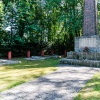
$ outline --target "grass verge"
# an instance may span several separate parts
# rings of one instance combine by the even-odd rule
[[[23,83],[31,80],[35,78],[37,78],[45,74],[50,73],[53,71],[54,71],[58,68],[54,67],[57,66],[59,59],[52,59],[54,58],[50,59],[43,60],[37,61],[29,61],[25,60],[22,58],[18,58],[13,60],[19,60],[23,63],[18,64],[8,65],[0,66],[0,85],[1,83],[0,88],[0,92],[4,91],[5,90],[9,89]]]
[[[100,73],[98,73],[94,75],[94,76],[91,80],[90,79],[86,85],[78,94],[74,99],[75,100],[100,100]]]

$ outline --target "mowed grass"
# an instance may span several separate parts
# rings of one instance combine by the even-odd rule
[[[100,73],[98,73],[96,74],[95,75],[91,80],[90,79],[84,88],[80,91],[77,97],[76,96],[74,100],[100,100]]]
[[[9,89],[23,83],[31,80],[35,78],[37,78],[45,74],[50,73],[56,70],[58,68],[54,67],[57,66],[57,65],[59,61],[59,59],[49,59],[37,61],[29,61],[25,60],[22,58],[18,58],[13,60],[19,60],[23,63],[18,64],[8,65],[0,66],[0,92],[4,91],[5,90]]]

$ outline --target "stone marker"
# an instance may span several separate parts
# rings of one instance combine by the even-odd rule
[[[98,0],[85,0],[84,3],[84,14],[83,27],[83,36],[87,36],[96,35],[97,33],[97,2],[96,1]]]
[[[75,52],[82,52],[85,47],[88,47],[91,52],[100,52],[100,37],[97,32],[97,0],[84,0],[84,11],[83,26],[83,33],[81,37],[76,37],[75,40]]]
[[[67,54],[67,58],[63,59],[60,60],[60,63],[66,63],[64,64],[68,63],[66,64],[77,65],[87,66],[94,67],[100,67],[100,36],[98,35],[97,26],[97,0],[84,0],[84,11],[83,26],[83,30],[82,34],[83,33],[81,37],[76,37],[75,40],[75,52],[68,52]]]

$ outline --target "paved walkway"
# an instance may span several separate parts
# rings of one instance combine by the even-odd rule
[[[64,65],[60,65],[58,68],[58,70],[50,74],[29,82],[16,87],[1,93],[0,94],[0,100],[73,100],[73,97],[76,96],[77,92],[82,88],[87,81],[89,79],[95,74],[93,73],[100,72],[100,69],[98,68],[79,67],[73,66]]]

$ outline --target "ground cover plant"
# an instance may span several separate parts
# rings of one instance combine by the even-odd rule
[[[79,93],[75,98],[74,100],[100,100],[100,73],[96,73],[98,74],[95,74],[93,78],[91,80],[90,79],[86,85]]]
[[[0,66],[0,85],[1,83],[0,88],[0,92],[5,91],[3,90],[9,89],[16,86],[20,84],[31,80],[35,78],[37,78],[45,74],[50,73],[56,70],[58,68],[54,67],[57,66],[59,60],[57,59],[52,59],[54,58],[50,59],[43,60],[37,61],[29,61],[25,60],[22,58],[18,58],[14,60],[19,60],[23,63],[18,64],[8,65]]]

